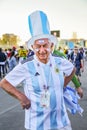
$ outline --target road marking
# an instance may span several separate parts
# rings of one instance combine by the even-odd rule
[[[1,112],[0,111],[0,115],[1,115],[11,110],[19,105],[19,103],[17,103],[17,104]]]

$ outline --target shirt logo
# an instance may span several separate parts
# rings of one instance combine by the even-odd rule
[[[59,73],[59,71],[58,67],[55,67],[55,73]]]
[[[35,76],[41,75],[37,72],[36,71]]]

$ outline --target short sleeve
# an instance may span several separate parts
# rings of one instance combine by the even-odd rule
[[[25,79],[27,72],[23,65],[20,63],[16,66],[16,67],[5,76],[5,79],[11,84],[16,87],[18,84],[19,84]]]
[[[69,76],[72,72],[74,68],[74,66],[71,62],[66,59],[61,59],[61,66],[60,67],[62,71],[63,71],[66,76]]]

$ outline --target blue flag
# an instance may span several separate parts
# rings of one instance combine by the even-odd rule
[[[69,86],[68,86],[64,88],[64,99],[66,107],[70,112],[70,113],[74,114],[79,113],[82,117],[83,110],[79,104],[78,101],[80,99],[79,95],[78,95],[76,90],[73,88]]]

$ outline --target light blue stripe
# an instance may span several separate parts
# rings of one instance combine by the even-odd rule
[[[47,84],[48,85],[49,84],[50,76],[50,69],[49,65],[45,66],[47,65],[43,66],[44,73],[46,78]]]
[[[29,30],[32,36],[33,36],[33,29],[31,20],[31,16],[28,16],[28,18]]]
[[[37,73],[37,72],[35,68],[33,61],[32,63],[30,63],[28,64],[28,68],[29,72],[31,75],[32,85],[34,86],[32,86],[35,93],[38,94],[39,94],[40,90],[41,92],[39,85],[38,78],[39,77],[34,75]]]
[[[61,115],[62,115],[61,119],[62,119],[63,126],[66,126],[67,122],[66,118],[64,117],[66,116],[64,112],[63,100],[62,99],[61,109],[62,107],[61,111]]]
[[[64,126],[67,124],[67,121],[65,117],[64,109],[63,102],[63,98],[61,96],[61,106],[62,110],[61,108],[61,113],[62,117],[61,115],[62,122]],[[62,87],[61,88],[61,94],[63,92],[64,82],[64,78],[63,73],[59,73],[59,77],[60,83]],[[61,64],[60,58],[59,60],[56,59],[55,61],[58,66],[59,69],[61,67],[59,67]]]
[[[44,73],[46,78],[47,86],[49,86],[49,90],[51,94],[50,97],[50,107],[51,109],[55,109],[56,107],[56,94],[55,93],[53,80],[51,72],[49,65],[47,66],[46,66],[42,69],[44,69]]]
[[[62,103],[63,103],[63,98],[61,96],[61,106],[62,110],[61,108],[61,113],[62,117],[61,115],[62,122],[64,126],[67,124],[67,121],[65,117],[64,107]],[[59,77],[61,85],[62,86],[61,89],[63,89],[64,80],[63,79],[63,74],[59,74]],[[62,92],[64,90],[61,90],[61,94]]]
[[[52,110],[50,113],[50,119],[51,125],[51,129],[53,129],[53,130],[57,128],[58,127],[57,122],[57,110]]]
[[[62,72],[60,74],[59,72],[59,77],[60,83],[62,87],[61,88],[61,92],[63,90],[64,84],[64,76]],[[55,62],[59,69],[60,70],[61,63],[60,59],[55,59]]]
[[[52,77],[51,79],[51,85],[52,85],[50,89],[51,93],[50,100],[50,110],[51,108],[50,117],[51,128],[57,128],[57,124],[58,126],[57,121],[57,113],[56,109],[57,105],[57,103],[56,99],[57,101],[55,92],[54,88],[54,85]]]
[[[48,22],[47,17],[45,14],[44,15],[42,11],[40,11],[40,15],[41,19],[42,27],[43,34],[49,34],[49,31],[47,27],[46,29],[47,26],[47,22],[48,24],[47,20]]]
[[[34,92],[39,95],[36,97],[36,107],[37,107],[36,112],[37,113],[37,130],[44,130],[44,126],[43,125],[44,122],[43,122],[43,116],[44,116],[44,113],[43,113],[43,108],[41,108],[38,99],[39,100],[38,98],[41,91],[39,86],[38,78],[37,78],[38,76],[35,76],[35,74],[37,72],[35,68],[34,63],[32,62],[28,64],[28,69],[30,74],[31,74],[32,85],[33,85],[32,87],[33,87]],[[43,122],[43,123],[42,122]]]
[[[55,91],[54,88],[53,90],[54,85],[51,81],[52,85],[50,89],[51,93],[50,98],[50,106],[51,110],[56,109],[57,105],[57,103]],[[51,80],[52,80],[52,79],[51,78]]]
[[[45,76],[47,81],[47,85],[49,86],[49,90],[51,94],[50,97],[50,111],[51,109],[50,116],[50,125],[51,129],[56,128],[57,128],[57,118],[56,105],[57,107],[56,100],[56,94],[55,93],[53,80],[52,76],[49,65],[47,66],[46,66],[42,69],[44,69]],[[49,84],[48,85],[48,83],[49,83]]]
[[[50,98],[50,107],[51,111],[50,114],[50,118],[51,128],[57,128],[57,124],[58,126],[57,121],[57,111],[56,110],[57,104],[56,93],[55,95],[54,85],[53,78],[51,76],[51,80],[50,85],[51,83],[50,87],[51,85],[50,90],[51,93]]]
[[[36,130],[44,130],[44,118],[43,120],[44,115],[43,110],[42,112],[38,112],[37,119],[37,126]]]

